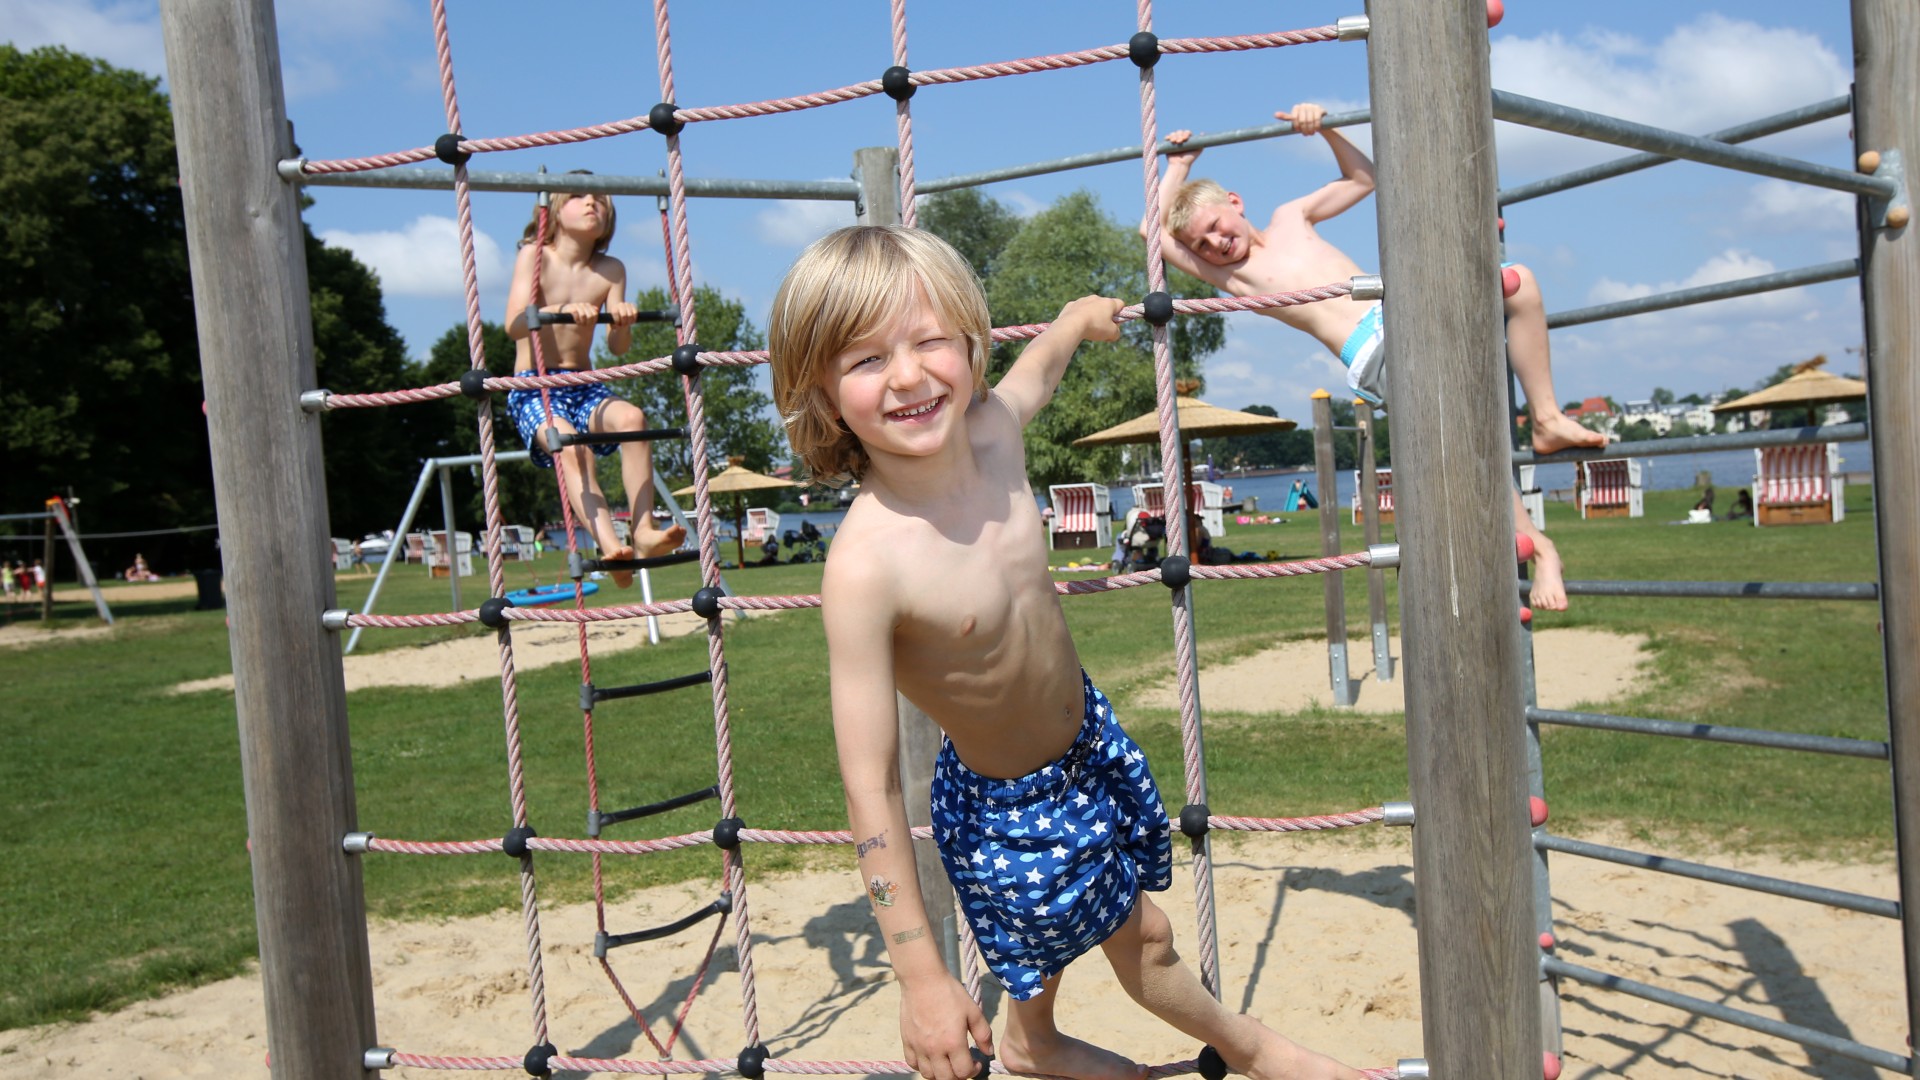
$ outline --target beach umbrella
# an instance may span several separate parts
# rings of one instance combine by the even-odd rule
[[[801,486],[792,481],[765,475],[744,468],[742,456],[730,457],[728,467],[710,478],[708,488],[711,495],[733,495],[734,522],[736,529],[738,564],[744,568],[744,502],[746,492]],[[696,487],[689,486],[672,492],[676,497],[695,494]]]
[[[1819,405],[1864,399],[1868,387],[1863,381],[1849,378],[1821,370],[1827,359],[1824,355],[1819,355],[1794,367],[1794,373],[1782,382],[1745,396],[1713,407],[1715,413],[1739,412],[1753,410],[1807,407],[1811,424],[1813,410]]]

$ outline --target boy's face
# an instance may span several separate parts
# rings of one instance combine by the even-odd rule
[[[597,239],[607,218],[608,205],[604,196],[580,194],[563,195],[558,207],[559,224],[562,229],[570,233],[592,233]]]
[[[1218,266],[1229,266],[1244,260],[1250,252],[1254,239],[1252,227],[1244,215],[1242,202],[1238,196],[1230,194],[1227,201],[1202,204],[1194,209],[1185,228],[1175,234],[1179,240],[1205,262]]]
[[[947,324],[917,283],[910,303],[885,325],[836,354],[824,375],[823,389],[835,412],[872,457],[894,456],[925,457],[941,452],[970,401],[974,383],[968,342]]]

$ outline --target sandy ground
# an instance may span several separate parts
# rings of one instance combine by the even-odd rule
[[[1237,838],[1223,847],[1216,867],[1224,998],[1304,1042],[1359,1065],[1386,1065],[1421,1052],[1420,993],[1413,921],[1409,834],[1369,832],[1341,839]],[[1905,1045],[1898,923],[1559,856],[1553,868],[1563,959],[1833,1032],[1893,1051]],[[807,1060],[898,1057],[897,994],[856,882],[843,868],[749,880],[761,1036],[778,1056]],[[413,1053],[520,1055],[531,1042],[522,916],[516,912],[436,923],[374,924],[371,942],[380,1041]],[[79,1023],[0,1033],[0,1077],[267,1077],[260,980],[246,975]],[[1621,995],[1569,985],[1563,1007],[1567,1077],[1874,1077],[1867,1066]],[[542,922],[553,1040],[565,1052],[594,1057],[654,1057],[591,955],[594,910],[581,906],[545,911]],[[1062,1028],[1155,1063],[1187,1058],[1196,1048],[1127,1001],[1100,958],[1087,957],[1072,968],[1059,1001]],[[658,1021],[684,999],[711,933],[705,926],[671,941],[632,946],[613,953],[614,969],[664,1039],[669,1024]],[[684,1058],[733,1057],[743,1045],[738,970],[730,927],[675,1052]],[[1725,857],[1734,866],[1884,896],[1895,893],[1892,868]],[[610,910],[608,925],[618,933],[667,921],[712,899],[706,886],[645,889]],[[1164,899],[1184,948],[1194,956],[1191,876],[1182,868]],[[401,1069],[389,1075],[424,1078],[429,1071]]]

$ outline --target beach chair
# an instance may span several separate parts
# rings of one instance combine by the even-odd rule
[[[1190,484],[1188,492],[1188,510],[1200,513],[1202,523],[1213,538],[1224,535],[1224,508],[1226,488],[1209,481],[1195,481]],[[1135,506],[1145,510],[1148,515],[1165,517],[1164,488],[1159,484],[1138,484],[1131,488]]]
[[[535,533],[532,527],[521,525],[505,525],[502,531],[502,556],[520,561],[532,561],[535,557]]]
[[[1756,471],[1753,483],[1754,524],[1758,526],[1837,523],[1845,518],[1844,487],[1839,478],[1840,454],[1836,443],[1793,446],[1764,447],[1755,449]]]
[[[761,545],[769,538],[779,537],[780,515],[771,509],[765,508],[748,508],[746,512],[745,529],[742,539],[747,546]]]
[[[333,552],[332,562],[334,570],[339,571],[352,570],[354,563],[353,542],[346,539],[334,537],[330,538]]]
[[[1383,524],[1392,523],[1395,519],[1391,468],[1376,468],[1376,475],[1379,521]],[[1357,525],[1362,522],[1361,477],[1357,468],[1354,473],[1354,492],[1351,499],[1352,515],[1352,523]]]
[[[1637,518],[1643,516],[1643,464],[1630,458],[1583,461],[1578,464],[1576,475],[1576,496],[1583,519],[1610,517],[1624,517]]]
[[[449,545],[445,530],[433,530],[427,534],[426,559],[431,576],[444,577],[451,571],[462,576],[472,576],[474,572],[472,557],[473,538],[471,533],[456,530],[453,536],[453,542]]]
[[[1090,482],[1049,486],[1049,497],[1053,510],[1050,534],[1050,546],[1056,550],[1108,549],[1112,543],[1110,492],[1106,486]]]
[[[426,539],[425,534],[419,533],[407,533],[404,538],[404,561],[408,563],[424,563],[426,559],[426,553],[425,549]]]
[[[1530,465],[1519,466],[1519,489],[1523,505],[1535,528],[1545,532],[1544,503],[1544,493],[1535,480],[1536,466]]]

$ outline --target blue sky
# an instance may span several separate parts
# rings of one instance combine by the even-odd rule
[[[1846,5],[1749,1],[1714,4],[1510,0],[1505,21],[1489,35],[1495,87],[1689,132],[1708,131],[1843,94],[1851,77]],[[1537,271],[1551,311],[1854,256],[1851,197],[1686,163],[1675,164],[1515,206],[1507,213],[1509,254]],[[534,5],[468,0],[451,6],[451,36],[466,135],[484,138],[643,115],[660,97],[649,5],[560,0]],[[1699,393],[1752,382],[1781,365],[1825,351],[1841,371],[1857,370],[1861,335],[1857,283],[1845,281],[1554,332],[1557,396],[1645,397],[1655,385]],[[446,128],[426,3],[409,0],[283,0],[277,7],[289,112],[308,157],[356,156],[427,145]],[[873,77],[892,62],[886,3],[678,2],[671,10],[678,102],[686,107],[746,102],[841,86]],[[913,102],[919,175],[932,178],[1138,142],[1138,81],[1131,65],[1120,63],[920,90]],[[352,249],[381,274],[391,320],[417,355],[463,318],[451,193],[316,189],[308,220],[326,241]],[[1272,110],[1306,99],[1348,109],[1367,102],[1365,45],[1346,43],[1163,59],[1156,72],[1161,129],[1221,130],[1270,122]],[[692,177],[845,178],[854,148],[895,142],[892,101],[877,97],[790,115],[691,125],[681,140]],[[919,2],[909,5],[910,66],[930,68],[1017,58],[1124,41],[1135,29],[1132,3]],[[852,219],[848,203],[697,199],[689,209],[697,279],[740,299],[760,325],[783,269],[808,240]],[[1336,360],[1308,338],[1256,315],[1230,316],[1228,346],[1207,361],[1208,399],[1229,408],[1261,402],[1303,419],[1311,390],[1345,384]],[[154,0],[9,0],[0,10],[0,37],[26,48],[52,42],[163,76],[165,61]],[[1209,150],[1199,167],[1262,209],[1336,175],[1322,142],[1290,138]],[[1160,4],[1155,29],[1164,37],[1249,33],[1326,25],[1361,3],[1210,1]],[[666,166],[663,139],[648,132],[573,146],[481,156],[478,167],[651,175]],[[1116,219],[1136,221],[1142,204],[1140,166],[1126,163],[993,185],[987,193],[1026,214],[1079,187],[1093,190]],[[1499,124],[1500,180],[1511,185],[1620,155],[1626,151]],[[531,210],[532,196],[476,193],[484,311],[501,319],[512,247]],[[637,287],[665,280],[652,198],[626,198],[614,247]],[[1852,157],[1844,118],[1751,144],[1843,168]],[[1322,229],[1367,268],[1380,261],[1371,200]]]

